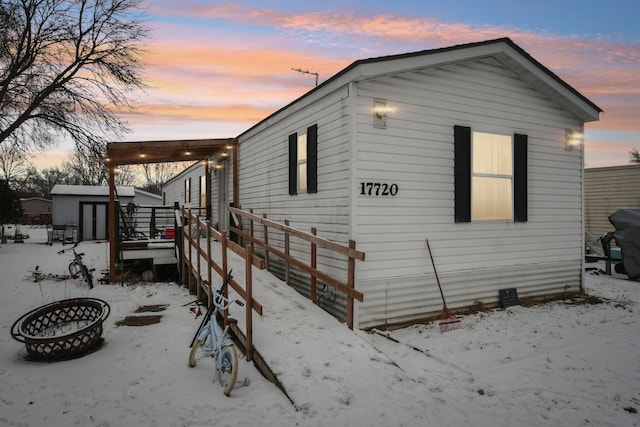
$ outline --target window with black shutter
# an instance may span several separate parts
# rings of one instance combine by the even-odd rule
[[[300,134],[296,133],[289,135],[289,194],[294,195],[300,192],[317,193],[317,125],[313,125],[307,128],[306,133]]]
[[[489,220],[512,220],[517,223],[527,221],[527,136],[519,134],[513,136],[480,132],[472,132],[470,127],[454,126],[455,206],[454,222],[465,222]]]

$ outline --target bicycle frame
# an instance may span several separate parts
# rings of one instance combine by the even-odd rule
[[[226,396],[229,395],[234,386],[249,386],[249,378],[237,382],[238,366],[237,354],[234,344],[228,335],[228,330],[231,324],[237,323],[236,319],[227,316],[224,321],[224,325],[221,329],[217,323],[217,315],[229,309],[234,303],[243,306],[243,302],[224,297],[224,290],[231,278],[231,271],[226,277],[220,289],[215,291],[213,301],[206,314],[191,343],[191,351],[189,357],[189,366],[194,367],[202,357],[213,357],[215,364],[216,373]]]
[[[72,247],[58,251],[58,254],[62,254],[70,250],[73,252],[73,259],[69,265],[69,272],[72,278],[77,278],[80,274],[85,282],[86,281],[90,289],[94,288],[93,287],[93,277],[89,268],[83,263],[83,259],[84,253],[77,253],[75,249],[79,243],[77,241]]]

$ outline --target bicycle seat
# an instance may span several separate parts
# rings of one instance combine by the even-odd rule
[[[236,324],[238,323],[237,319],[231,317],[227,317],[224,322],[226,326],[230,324]]]
[[[82,253],[78,253],[79,256],[83,256],[86,254]]]

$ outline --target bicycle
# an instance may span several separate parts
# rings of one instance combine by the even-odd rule
[[[227,316],[224,321],[223,330],[217,325],[217,314],[228,310],[233,303],[244,306],[242,302],[235,299],[230,299],[224,296],[225,289],[232,277],[230,270],[220,288],[215,293],[212,304],[208,309],[192,341],[189,357],[189,367],[195,367],[198,360],[204,357],[212,357],[215,362],[215,367],[219,383],[223,387],[224,395],[229,396],[234,386],[249,386],[249,378],[237,382],[238,370],[238,358],[235,346],[228,335],[228,330],[231,324],[236,324],[237,320]],[[216,380],[216,375],[214,375],[214,383]]]
[[[83,281],[87,282],[89,289],[93,289],[93,277],[92,273],[93,269],[89,269],[83,262],[84,253],[78,253],[75,249],[79,242],[76,242],[72,247],[68,248],[58,251],[59,255],[69,251],[73,251],[73,259],[69,264],[68,268],[71,278],[76,279],[82,275]]]

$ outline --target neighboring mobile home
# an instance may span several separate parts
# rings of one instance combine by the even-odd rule
[[[500,288],[516,288],[521,296],[539,296],[581,290],[583,279],[583,147],[572,138],[583,133],[584,123],[598,120],[600,109],[507,38],[440,49],[357,61],[322,84],[238,136],[238,190],[240,206],[278,221],[289,220],[292,227],[304,230],[316,227],[319,236],[343,243],[354,239],[367,260],[356,264],[356,289],[364,294],[364,302],[355,304],[356,326],[365,327],[418,320],[440,312],[442,303],[425,241],[429,240],[449,308],[469,306],[476,302],[497,303]],[[211,183],[213,204],[222,192],[229,192],[231,180],[229,162],[219,162]],[[188,177],[200,176],[196,165],[165,187],[166,203],[185,202],[184,193],[173,198]],[[343,264],[320,254],[319,267],[343,280],[347,274]],[[328,293],[320,303],[340,316],[344,301]],[[211,222],[225,221],[214,208]]]
[[[23,212],[22,219],[23,224],[52,224],[52,202],[51,200],[38,197],[32,197],[30,198],[21,198],[20,201]]]
[[[584,182],[585,196],[585,228],[593,237],[598,238],[610,231],[616,231],[608,217],[620,208],[640,208],[640,164],[630,164],[626,165],[585,169]]]

